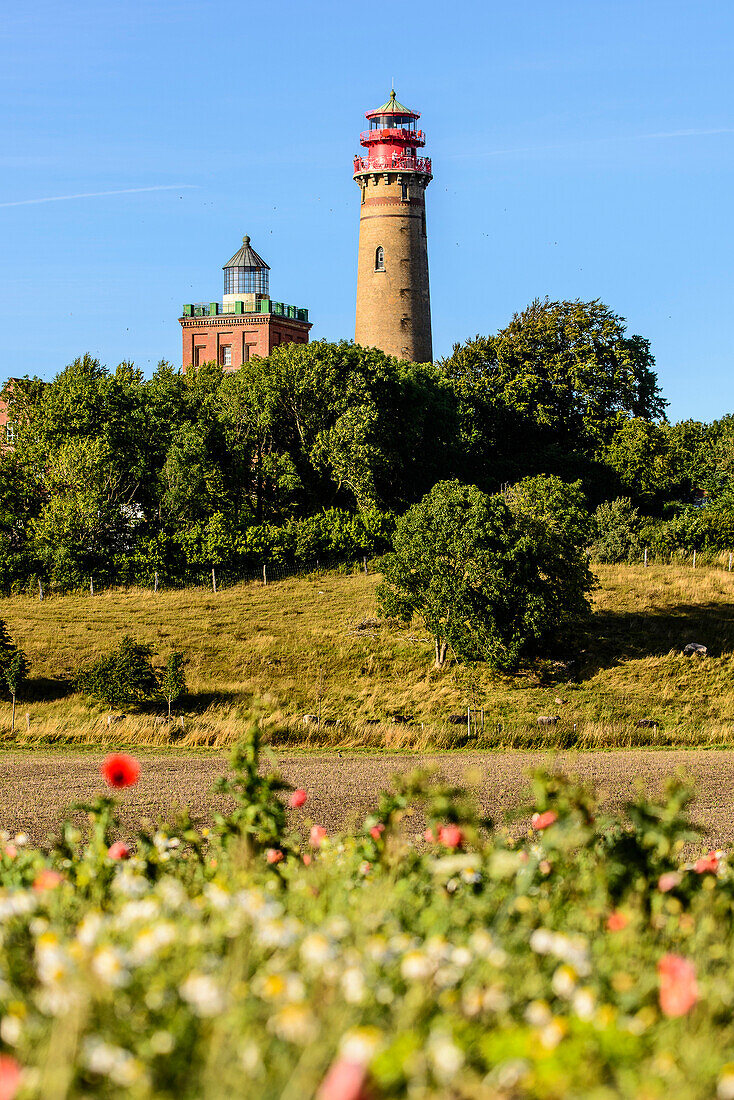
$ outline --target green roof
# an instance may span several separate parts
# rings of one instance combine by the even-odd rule
[[[393,88],[391,92],[390,99],[380,107],[367,113],[369,115],[393,114],[408,115],[419,117],[418,113],[400,103],[396,98],[396,94]]]

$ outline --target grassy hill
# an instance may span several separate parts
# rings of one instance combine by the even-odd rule
[[[236,738],[254,704],[261,706],[273,743],[405,748],[554,745],[587,747],[680,744],[734,745],[734,576],[718,567],[599,567],[593,621],[579,641],[582,652],[576,663],[568,664],[564,654],[513,677],[500,677],[481,666],[432,670],[432,642],[417,622],[410,629],[376,621],[376,576],[328,574],[267,585],[248,584],[213,593],[203,590],[153,592],[136,590],[35,600],[17,596],[0,602],[0,615],[32,662],[32,679],[19,705],[15,742],[28,743],[223,745]],[[162,707],[143,708],[108,725],[107,711],[70,692],[69,681],[80,663],[104,651],[125,632],[153,646],[159,664],[177,648],[188,656],[189,696],[180,702],[185,725],[170,728],[160,721]],[[447,721],[471,705],[485,710],[484,731],[467,742],[466,728]],[[680,651],[689,640],[708,645],[708,658],[685,658]],[[0,703],[0,739],[10,741],[10,705]],[[322,725],[304,724],[303,716],[321,711]],[[539,728],[537,718],[558,715],[556,726]],[[644,718],[659,723],[655,729],[636,726]]]

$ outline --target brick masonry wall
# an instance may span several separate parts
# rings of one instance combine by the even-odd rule
[[[182,365],[184,371],[197,364],[208,362],[222,362],[222,348],[228,344],[231,348],[231,364],[225,368],[229,371],[235,371],[254,356],[266,357],[274,347],[287,343],[308,343],[311,324],[281,317],[274,314],[244,314],[197,318],[179,318],[182,329],[183,348]]]
[[[379,348],[387,353],[409,361],[427,362],[432,360],[431,318],[425,213],[425,181],[412,175],[391,173],[361,177],[367,182],[360,208],[360,224],[355,341],[360,345]],[[384,271],[375,270],[376,251],[380,245],[384,251]],[[402,199],[402,183],[408,182],[407,202]]]

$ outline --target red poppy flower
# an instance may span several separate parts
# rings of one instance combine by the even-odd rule
[[[53,889],[63,881],[63,876],[54,870],[46,869],[39,872],[33,883],[33,889],[37,891],[41,891]]]
[[[532,828],[537,831],[540,831],[545,829],[557,821],[558,817],[557,812],[550,810],[540,813],[535,813],[532,817]]]
[[[283,860],[284,856],[283,852],[281,850],[274,848],[268,848],[266,852],[266,859],[269,864],[276,864]]]
[[[109,847],[107,855],[114,860],[124,860],[129,858],[131,851],[128,845],[123,841],[116,841]]]
[[[312,858],[309,853],[305,853],[302,857],[302,861],[305,866],[309,866],[312,862]]]
[[[660,984],[659,993],[659,1001],[662,1012],[669,1017],[679,1017],[685,1015],[697,1003],[698,995],[695,967],[690,961],[678,955],[668,954],[660,959],[657,966]]]
[[[698,859],[694,865],[694,871],[700,874],[709,872],[715,874],[717,873],[719,866],[719,857],[715,851],[711,850],[704,856]]]
[[[21,1077],[21,1068],[18,1062],[11,1055],[5,1054],[0,1054],[0,1100],[12,1100],[16,1095],[20,1085]]]
[[[332,1065],[320,1086],[316,1095],[317,1100],[367,1100],[367,1071],[365,1066],[359,1063],[340,1059]]]
[[[614,932],[622,930],[628,925],[629,921],[628,916],[619,910],[615,910],[609,914],[606,923],[607,930]]]
[[[327,831],[323,826],[317,825],[313,825],[310,831],[310,842],[311,846],[316,848],[320,847],[327,835]]]
[[[298,808],[305,804],[308,796],[305,790],[301,789],[295,789],[291,795],[289,802],[290,808]]]
[[[371,837],[376,841],[380,839],[381,835],[385,829],[385,825],[382,823],[380,823],[370,828],[369,832]]]
[[[658,884],[658,890],[663,893],[668,892],[678,886],[682,880],[682,876],[679,872],[673,871],[664,873],[659,877]]]
[[[115,753],[109,755],[100,767],[100,771],[109,786],[118,789],[129,787],[137,783],[140,773],[140,764],[134,757],[123,753]]]
[[[438,834],[439,841],[448,848],[453,849],[457,848],[463,843],[463,834],[461,829],[455,824],[447,824],[439,827]]]
[[[432,829],[427,828],[424,833],[424,840],[428,843],[435,843],[436,838]]]

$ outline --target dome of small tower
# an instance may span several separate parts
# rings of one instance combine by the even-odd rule
[[[242,246],[223,267],[224,275],[224,296],[248,294],[269,295],[269,266],[251,246],[249,236],[245,235],[243,241]]]
[[[369,120],[373,117],[385,115],[399,115],[408,118],[416,119],[420,117],[420,113],[413,110],[403,105],[397,100],[395,92],[393,88],[389,99],[385,104],[365,114]]]

